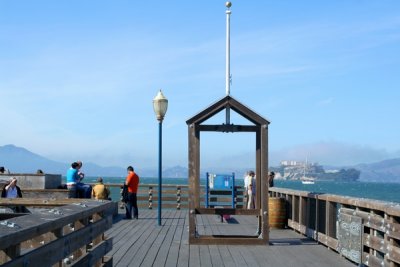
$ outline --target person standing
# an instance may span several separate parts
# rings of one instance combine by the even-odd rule
[[[249,172],[248,181],[248,198],[247,209],[254,209],[255,207],[256,188],[256,182],[254,170]]]
[[[249,175],[249,171],[247,171],[244,176],[244,181],[243,202],[244,202],[243,205],[244,208],[247,208],[248,198],[248,185]]]
[[[10,174],[10,171],[3,166],[1,166],[0,169],[0,174]]]
[[[93,197],[98,200],[110,200],[109,198],[110,194],[110,190],[103,184],[103,178],[101,177],[99,177],[95,186],[93,187],[92,192],[92,197]]]
[[[132,219],[132,208],[133,210],[133,217],[138,220],[138,214],[137,197],[137,193],[139,182],[139,176],[134,172],[134,168],[132,166],[128,166],[127,169],[128,174],[127,175],[125,183],[127,185],[128,191],[128,197],[126,205],[126,219]]]
[[[274,180],[275,174],[272,170],[269,175],[269,180],[268,178],[269,186],[270,187],[274,187]]]
[[[14,177],[12,177],[9,182],[9,183],[5,185],[1,193],[1,197],[4,198],[22,198],[22,195],[21,190],[19,186],[17,186],[17,179]],[[10,206],[9,208],[13,210],[14,213],[25,212],[27,212],[27,209],[24,207],[26,206]]]
[[[1,196],[3,198],[22,198],[22,195],[21,190],[19,186],[17,186],[17,179],[14,177],[12,177],[9,182],[9,183],[5,185],[2,191]]]

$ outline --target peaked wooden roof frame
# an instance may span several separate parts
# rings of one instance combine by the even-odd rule
[[[269,243],[268,206],[268,133],[268,126],[270,122],[253,111],[232,97],[228,95],[187,120],[189,145],[188,154],[189,160],[188,164],[189,174],[189,244],[220,244],[257,245]],[[256,186],[256,208],[252,210],[232,208],[205,208],[200,206],[200,135],[201,131],[230,132],[256,132],[256,184],[261,186]],[[260,235],[248,236],[238,235],[210,236],[198,234],[196,224],[196,214],[243,215],[247,215],[258,216],[258,229],[260,229]],[[215,125],[204,125],[202,123],[225,109],[226,111],[226,123]],[[230,111],[231,109],[249,121],[254,125],[235,125],[230,123]]]

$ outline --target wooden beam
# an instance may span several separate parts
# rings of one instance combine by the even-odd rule
[[[112,227],[112,218],[110,217],[94,223],[83,228],[73,232],[58,239],[33,250],[15,259],[11,262],[5,263],[2,267],[13,266],[24,266],[26,262],[39,263],[43,266],[50,266],[60,261],[81,247],[87,244],[97,236],[104,232],[108,229]],[[64,245],[68,243],[68,246]]]
[[[260,126],[244,125],[235,125],[231,124],[229,125],[223,124],[221,125],[199,125],[199,127],[200,131],[204,131],[223,132],[256,132],[259,127]]]
[[[49,199],[51,198],[46,199],[26,198],[0,198],[0,206],[20,206],[18,205],[25,206],[37,207],[54,206],[63,206],[71,204],[76,204],[88,202],[96,200],[86,199]]]
[[[109,202],[103,203],[95,201],[86,202],[86,208],[78,205],[69,205],[59,208],[60,214],[56,214],[48,212],[43,212],[39,214],[33,214],[16,218],[13,218],[13,222],[19,227],[11,228],[7,228],[7,230],[0,231],[0,250],[1,250],[14,245],[33,238],[39,235],[44,234],[63,227],[78,220],[91,216],[92,214],[104,211],[104,216],[110,216],[113,214],[115,206],[119,204],[115,202]]]
[[[260,210],[256,209],[245,209],[225,208],[196,208],[195,211],[196,214],[208,214],[213,215],[211,214],[222,215],[250,215],[259,216],[260,214]]]
[[[220,237],[210,236],[201,236],[196,238],[191,241],[191,244],[200,245],[266,245],[265,241],[264,240],[254,236],[243,237],[229,236]]]
[[[269,185],[268,178],[269,180],[268,171],[268,130],[267,125],[262,125],[260,128],[260,137],[261,149],[260,162],[261,166],[260,173],[261,174],[260,179],[260,194],[261,197],[260,202],[261,215],[259,218],[259,225],[263,239],[266,244],[269,244],[269,206],[268,201],[269,203],[269,198],[268,189]]]
[[[73,262],[70,266],[94,266],[96,262],[102,259],[102,257],[112,250],[112,243],[113,245],[112,239],[106,239],[92,248],[87,251],[89,252],[78,259],[78,260]]]

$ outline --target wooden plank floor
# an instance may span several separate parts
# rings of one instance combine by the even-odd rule
[[[337,266],[343,267],[355,265],[329,249],[289,229],[281,230],[271,230],[270,237],[271,246],[203,245],[188,245],[188,210],[163,210],[161,227],[157,225],[157,210],[139,210],[139,220],[123,220],[122,212],[115,218],[113,227],[107,231],[106,235],[113,238],[113,250],[107,254],[113,256],[113,266],[215,266],[220,267],[227,266],[255,266],[288,267],[292,266],[301,267],[328,267]],[[203,215],[196,218],[199,231],[199,234],[226,234],[233,233],[247,235],[253,235],[256,231],[256,219],[249,216],[234,216],[230,221],[221,223],[219,218],[214,215]]]

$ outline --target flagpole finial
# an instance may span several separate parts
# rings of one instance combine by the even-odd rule
[[[225,4],[226,7],[229,8],[232,6],[232,3],[229,1],[228,0]]]

